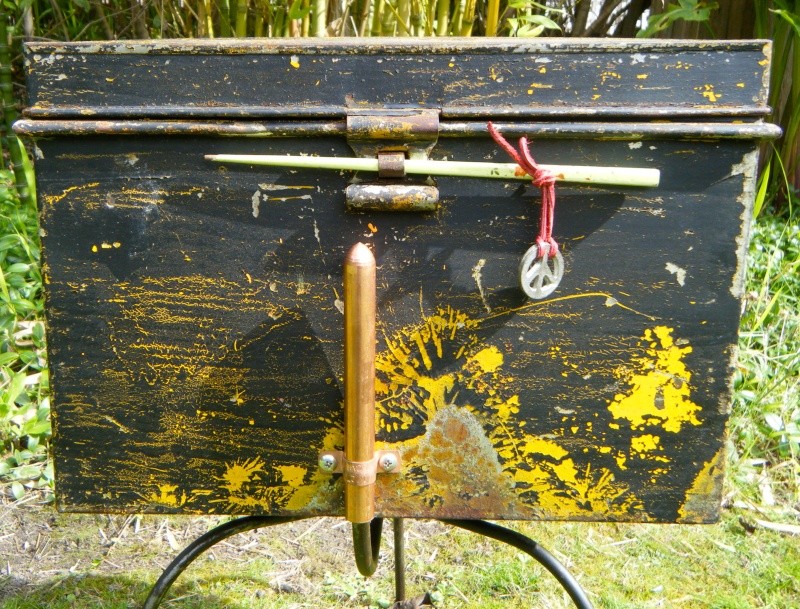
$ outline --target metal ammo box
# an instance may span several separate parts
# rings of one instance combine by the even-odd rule
[[[49,356],[54,386],[54,438],[58,503],[61,510],[286,515],[342,515],[344,488],[370,474],[346,469],[371,459],[344,459],[343,264],[352,245],[365,243],[376,259],[377,321],[374,367],[376,455],[390,456],[373,467],[375,514],[400,517],[708,522],[718,518],[731,376],[759,139],[776,136],[777,128],[764,123],[769,47],[764,41],[718,43],[491,39],[433,41],[199,41],[30,44],[26,56],[31,106],[16,129],[35,138],[47,296]],[[520,286],[520,259],[535,243],[540,218],[540,193],[528,180],[403,174],[412,161],[511,162],[486,129],[490,120],[509,142],[527,135],[534,159],[548,165],[650,168],[661,172],[658,187],[557,183],[553,232],[565,264],[562,279],[551,295],[532,300]],[[222,154],[381,159],[379,173],[235,163],[205,158]]]

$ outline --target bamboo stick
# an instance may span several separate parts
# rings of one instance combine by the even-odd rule
[[[643,187],[653,187],[658,185],[660,177],[660,170],[650,168],[551,165],[543,164],[539,166],[553,173],[558,181],[577,183]],[[206,159],[214,162],[297,168],[378,172],[378,160],[373,158],[292,156],[278,155],[242,155],[220,154],[218,155],[205,155]],[[530,176],[514,163],[503,163],[427,160],[409,159],[404,161],[405,172],[408,174],[515,180],[531,180]]]

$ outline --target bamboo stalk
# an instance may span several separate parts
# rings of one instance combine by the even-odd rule
[[[411,36],[412,34],[410,27],[411,4],[410,0],[398,0],[397,7],[397,12],[398,24],[400,27],[400,36]]]
[[[220,25],[219,29],[221,37],[230,37],[232,33],[230,17],[230,0],[217,0],[219,5],[220,21]]]
[[[463,36],[471,36],[473,27],[474,26],[476,6],[476,0],[466,0],[464,14],[460,34]]]
[[[500,0],[488,0],[486,18],[486,27],[485,36],[496,36],[499,22]]]
[[[240,38],[247,37],[247,25],[249,5],[249,0],[237,0],[237,3],[235,7],[235,36]]]
[[[301,36],[305,38],[305,37],[309,37],[311,25],[311,19],[310,15],[311,11],[311,0],[302,0],[303,13],[301,31]]]
[[[371,0],[362,0],[363,3],[361,9],[360,20],[358,28],[358,34],[361,38],[367,36],[369,27],[371,23],[370,19],[370,15],[372,4]]]
[[[212,11],[211,0],[202,0],[199,5],[202,12],[205,23],[205,32],[207,37],[212,39],[215,38],[215,32],[213,22],[213,15]]]
[[[426,16],[424,30],[424,35],[427,37],[432,37],[434,33],[434,26],[436,14],[436,4],[435,0],[425,0],[426,4],[425,11]]]
[[[384,8],[389,10],[384,15],[381,27],[381,35],[386,36],[391,36],[395,34],[396,29],[402,30],[399,36],[411,36],[411,33],[406,24],[399,14],[397,9],[387,0],[384,4]],[[391,18],[393,14],[394,19]]]
[[[460,35],[462,27],[465,5],[467,0],[456,0],[456,5],[454,14],[452,18],[452,22],[450,30],[450,35],[456,36]]]
[[[265,17],[265,9],[261,0],[258,0],[255,9],[254,21],[253,36],[258,38],[264,36]]]
[[[578,183],[644,187],[653,187],[658,185],[660,177],[660,170],[649,168],[543,165],[539,166],[553,173],[558,181]],[[272,155],[242,155],[220,154],[204,156],[207,160],[224,163],[316,169],[364,171],[378,172],[378,160],[374,158],[346,157],[319,157]],[[515,180],[531,180],[530,176],[514,163],[503,163],[427,160],[409,159],[404,161],[404,167],[407,174]]]
[[[370,36],[376,37],[381,35],[382,29],[382,19],[384,4],[385,0],[375,0],[371,26],[370,31]]]
[[[412,35],[418,37],[424,35],[424,12],[421,4],[421,0],[411,0],[411,6],[410,23]]]
[[[313,35],[317,37],[326,37],[327,33],[327,21],[328,5],[327,0],[314,0],[314,20]]]
[[[437,9],[437,18],[436,35],[440,37],[446,36],[448,32],[449,16],[449,0],[438,0]]]

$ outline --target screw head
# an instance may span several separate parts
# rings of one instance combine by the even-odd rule
[[[332,472],[336,470],[337,464],[337,460],[335,456],[331,454],[324,454],[320,456],[318,463],[320,469],[326,472]]]
[[[382,456],[380,462],[382,469],[386,472],[390,472],[394,470],[398,465],[398,461],[397,456],[393,453],[388,453],[383,455]]]

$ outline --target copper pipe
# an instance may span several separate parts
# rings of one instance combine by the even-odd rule
[[[369,523],[374,516],[375,476],[374,452],[375,440],[375,370],[376,264],[374,256],[366,245],[359,243],[349,251],[344,264],[344,327],[345,445],[345,516],[351,523]]]

